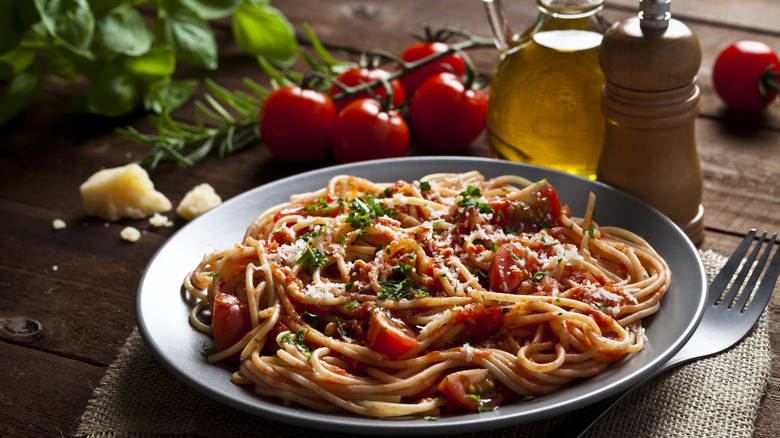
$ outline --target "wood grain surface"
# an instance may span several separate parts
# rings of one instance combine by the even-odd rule
[[[148,132],[151,126],[141,111],[115,120],[74,113],[70,99],[85,84],[63,84],[49,77],[43,91],[23,114],[0,129],[0,336],[0,436],[67,436],[72,434],[92,392],[135,324],[134,301],[139,278],[151,256],[185,222],[179,218],[171,228],[154,228],[144,220],[110,223],[84,215],[78,186],[98,169],[122,165],[145,156],[148,148],[120,138],[114,129],[130,125]],[[760,39],[780,51],[780,3],[773,0],[681,0],[673,2],[672,13],[691,27],[701,42],[703,60],[698,79],[703,94],[696,130],[703,173],[706,235],[702,248],[728,254],[750,228],[780,232],[780,102],[759,115],[738,114],[727,110],[715,93],[711,82],[712,64],[721,50],[737,39]],[[303,45],[308,44],[302,25],[308,22],[328,49],[358,54],[363,50],[380,49],[398,53],[413,40],[410,33],[420,33],[423,24],[456,26],[489,37],[489,31],[482,4],[475,0],[438,0],[346,1],[287,0],[272,2],[292,21]],[[206,180],[225,200],[266,182],[334,163],[328,160],[302,164],[280,163],[259,143],[225,160],[213,156],[190,168],[165,163],[151,173],[156,187],[176,205],[188,190]],[[180,68],[179,75],[210,78],[229,89],[241,89],[243,77],[269,83],[256,61],[242,54],[232,42],[228,22],[214,23],[220,47],[220,70],[211,72]],[[776,292],[769,306],[771,343],[773,352],[772,375],[756,423],[755,437],[774,437],[780,427],[780,293]],[[537,13],[534,0],[504,1],[513,30],[518,31],[532,23]],[[604,15],[611,22],[634,14],[636,0],[608,0]],[[472,53],[480,73],[491,74],[498,62],[498,52],[486,48]],[[11,336],[2,328],[11,323],[34,328],[37,321],[42,331],[23,338]],[[122,242],[118,233],[129,224],[144,232],[137,243]],[[484,134],[464,154],[473,156],[491,156]],[[183,120],[192,120],[192,103],[175,112]],[[54,232],[51,222],[58,217],[67,223],[67,229]],[[411,154],[428,154],[415,145]],[[7,84],[0,84],[0,93],[6,92]]]

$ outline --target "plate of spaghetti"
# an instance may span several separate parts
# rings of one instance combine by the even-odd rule
[[[136,308],[139,329],[147,345],[174,375],[200,392],[232,407],[279,421],[317,429],[356,433],[415,434],[459,433],[504,427],[539,420],[590,404],[635,384],[675,354],[691,335],[701,317],[707,282],[698,253],[683,232],[662,214],[637,199],[597,182],[547,169],[496,160],[448,157],[383,160],[327,168],[273,182],[238,196],[189,223],[167,241],[150,262],[139,285]]]

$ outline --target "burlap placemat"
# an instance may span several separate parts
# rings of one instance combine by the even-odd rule
[[[759,404],[769,376],[771,355],[765,314],[749,336],[735,347],[720,355],[683,366],[659,376],[633,393],[612,410],[589,432],[589,436],[688,437],[692,436],[721,437],[752,436]],[[146,347],[136,329],[131,335],[93,394],[76,432],[77,437],[103,438],[126,437],[236,437],[253,436],[268,437],[283,436],[287,438],[312,436],[313,430],[279,423],[226,407],[198,393],[179,381],[163,367]],[[466,435],[480,438],[544,436],[567,419],[567,415],[539,422],[503,429]],[[710,281],[725,262],[725,257],[710,251],[701,253]],[[323,432],[315,432],[317,436],[328,436]]]

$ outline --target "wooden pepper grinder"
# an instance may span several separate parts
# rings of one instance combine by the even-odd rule
[[[616,23],[606,31],[600,49],[600,64],[607,80],[602,92],[602,110],[606,119],[604,146],[597,169],[597,179],[637,196],[666,215],[684,231],[695,245],[701,244],[704,236],[703,209],[701,204],[703,180],[695,139],[694,122],[698,113],[700,93],[695,79],[701,63],[701,49],[697,38],[687,26],[670,16],[670,0],[640,0],[639,15]]]

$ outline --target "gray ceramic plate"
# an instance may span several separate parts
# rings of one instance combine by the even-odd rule
[[[564,413],[597,401],[637,383],[675,354],[689,338],[700,320],[707,288],[704,268],[696,250],[681,230],[659,212],[634,198],[603,184],[555,171],[495,159],[449,158],[409,158],[369,162],[327,168],[287,178],[254,189],[230,200],[186,225],[164,244],[149,263],[140,282],[136,304],[137,322],[143,339],[165,367],[187,385],[220,402],[241,410],[278,421],[321,430],[393,435],[460,433],[511,426]],[[598,224],[623,227],[645,237],[668,262],[673,272],[673,279],[660,311],[646,323],[648,342],[645,350],[612,366],[596,377],[573,383],[557,393],[526,402],[507,405],[493,412],[444,415],[436,421],[426,421],[420,418],[376,419],[346,414],[321,413],[297,406],[285,406],[276,400],[260,398],[247,389],[230,383],[230,369],[207,364],[201,347],[208,338],[189,326],[187,297],[182,291],[181,282],[207,251],[229,247],[242,240],[246,227],[267,207],[289,200],[289,195],[320,189],[333,175],[344,174],[365,177],[377,182],[414,181],[429,173],[465,171],[478,170],[488,177],[515,173],[531,180],[548,179],[557,190],[562,201],[571,207],[572,215],[581,217],[584,213],[589,192],[597,194]]]

